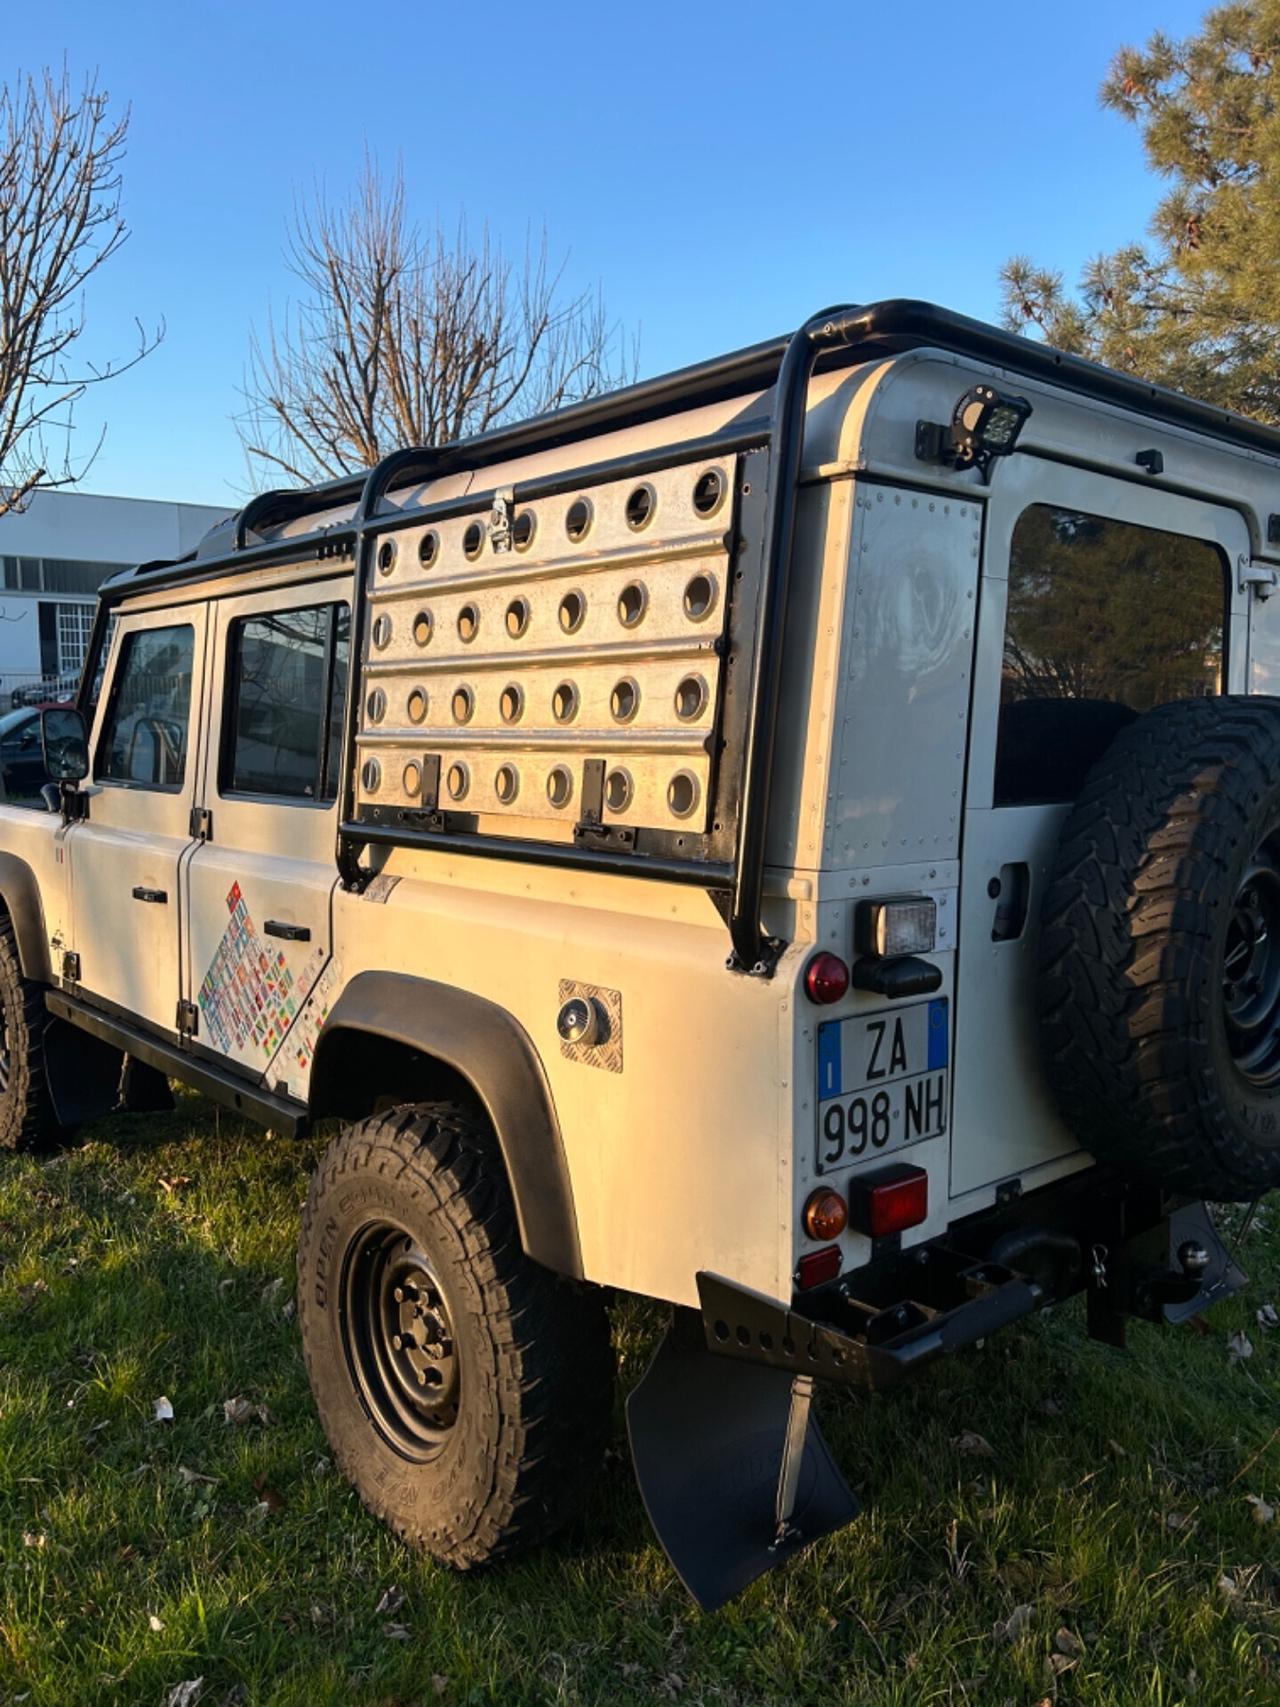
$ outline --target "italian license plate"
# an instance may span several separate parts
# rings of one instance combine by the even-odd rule
[[[830,1172],[946,1132],[949,1101],[949,1011],[946,997],[905,1007],[821,1024],[818,1035],[818,1097],[817,1170]]]

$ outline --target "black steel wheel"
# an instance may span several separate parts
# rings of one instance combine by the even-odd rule
[[[38,1151],[53,1149],[69,1135],[56,1118],[46,1076],[44,1041],[49,1019],[44,1003],[45,987],[23,976],[13,920],[0,912],[0,1149]]]
[[[1280,837],[1268,837],[1247,865],[1231,907],[1224,944],[1222,994],[1226,1036],[1235,1067],[1249,1083],[1265,1090],[1280,1084],[1280,845]]]
[[[371,1511],[409,1540],[457,1569],[485,1564],[538,1543],[573,1515],[602,1456],[611,1419],[613,1366],[606,1312],[598,1291],[556,1276],[524,1255],[500,1150],[484,1118],[454,1103],[398,1107],[343,1129],[316,1170],[304,1211],[299,1244],[299,1318],[312,1392],[335,1457]]]
[[[1160,706],[1121,731],[1093,771],[1067,818],[1040,917],[1041,1016],[1048,1076],[1066,1118],[1086,1148],[1139,1177],[1185,1194],[1244,1202],[1280,1184],[1280,699],[1226,696]]]
[[[422,1246],[401,1225],[374,1221],[351,1242],[344,1264],[340,1330],[350,1372],[374,1426],[406,1458],[424,1462],[437,1452],[458,1418],[460,1377],[453,1325],[443,1286]]]

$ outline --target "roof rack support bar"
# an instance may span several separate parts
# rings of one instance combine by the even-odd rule
[[[765,539],[757,639],[751,674],[729,924],[732,946],[729,969],[763,977],[771,976],[780,946],[766,937],[761,920],[765,852],[790,579],[809,381],[818,358],[829,349],[853,343],[865,310],[848,305],[823,311],[806,322],[788,342],[777,377],[771,436],[768,495],[764,521]]]

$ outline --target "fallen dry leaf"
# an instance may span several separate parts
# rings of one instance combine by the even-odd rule
[[[280,1292],[284,1283],[282,1278],[278,1277],[268,1282],[261,1292],[261,1302],[265,1305],[271,1305]]]
[[[195,1707],[203,1692],[204,1678],[202,1676],[173,1685],[164,1698],[164,1707]]]
[[[190,1486],[199,1484],[216,1485],[222,1478],[205,1474],[180,1465],[177,1469],[176,1473],[181,1483],[185,1486]]]
[[[986,1457],[995,1457],[995,1450],[985,1437],[976,1432],[967,1430],[954,1437],[951,1443],[956,1450],[967,1455]]]
[[[241,1396],[235,1396],[223,1402],[224,1420],[229,1424],[240,1426],[254,1420],[259,1421],[265,1425],[270,1422],[270,1414],[265,1404],[253,1402]]]
[[[1176,1511],[1169,1511],[1165,1517],[1165,1523],[1168,1529],[1175,1532],[1194,1527],[1195,1521],[1192,1514]]]
[[[285,1509],[287,1505],[286,1498],[265,1484],[266,1480],[265,1474],[259,1474],[253,1478],[253,1487],[259,1494],[261,1503],[272,1513],[277,1513]]]
[[[1062,1676],[1073,1668],[1078,1663],[1075,1659],[1055,1650],[1047,1658],[1048,1667],[1054,1676]]]
[[[411,1633],[407,1627],[398,1623],[389,1622],[383,1625],[383,1633],[386,1638],[397,1641],[406,1641],[411,1640]]]
[[[1084,1654],[1084,1644],[1076,1634],[1066,1626],[1062,1626],[1057,1630],[1054,1640],[1054,1646],[1059,1653],[1071,1659],[1078,1659]]]
[[[23,1546],[37,1550],[43,1550],[47,1544],[47,1535],[42,1532],[36,1532],[24,1531],[22,1535]]]
[[[398,1611],[406,1597],[405,1590],[398,1585],[390,1585],[384,1591],[375,1608],[375,1615],[385,1614],[389,1616]]]
[[[1034,1609],[1031,1604],[1023,1604],[1015,1607],[1006,1619],[998,1621],[993,1629],[993,1636],[998,1641],[1016,1642],[1026,1633],[1032,1621]]]
[[[148,1625],[151,1631],[158,1633],[163,1631],[165,1627],[164,1623],[155,1613],[148,1616]]]
[[[179,1174],[170,1176],[161,1175],[157,1177],[157,1182],[164,1191],[169,1194],[176,1194],[192,1184],[193,1180],[191,1176]]]
[[[1244,1330],[1240,1329],[1230,1336],[1227,1343],[1229,1365],[1234,1365],[1251,1357],[1254,1349]]]
[[[1267,1303],[1257,1310],[1256,1319],[1259,1326],[1265,1330],[1280,1326],[1280,1315],[1273,1304]]]
[[[1272,1522],[1277,1514],[1275,1508],[1259,1495],[1250,1494],[1246,1496],[1246,1503],[1250,1505],[1254,1521],[1260,1525],[1266,1525]]]
[[[1107,1444],[1107,1451],[1113,1457],[1119,1459],[1127,1456],[1127,1451],[1125,1447],[1113,1439],[1108,1439]]]
[[[431,1683],[434,1691],[437,1696],[443,1696],[449,1688],[449,1679],[445,1676],[441,1674],[432,1674]]]
[[[173,1406],[167,1396],[162,1395],[154,1400],[154,1421],[159,1422],[172,1421],[174,1417]]]

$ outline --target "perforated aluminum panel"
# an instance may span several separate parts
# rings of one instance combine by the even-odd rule
[[[604,763],[603,824],[700,832],[708,828],[730,565],[733,461],[725,458],[549,498],[514,511],[514,531],[487,513],[390,531],[374,543],[358,737],[358,808],[423,808],[423,776],[440,759],[439,810],[483,814],[489,831],[563,839],[583,816],[586,765]],[[569,528],[589,505],[589,526],[576,540]]]

